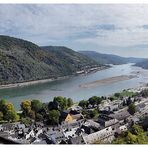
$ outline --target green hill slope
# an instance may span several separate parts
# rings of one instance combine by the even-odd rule
[[[91,67],[92,67],[98,64],[94,61],[85,56],[70,49],[63,47],[51,47],[59,50],[55,51],[51,51],[43,49],[35,44],[24,40],[11,37],[7,36],[0,36],[0,84],[5,84],[35,80],[51,78],[62,76],[70,75],[74,73],[79,70],[83,69],[90,66]]]

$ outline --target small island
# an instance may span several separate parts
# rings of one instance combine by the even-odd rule
[[[110,84],[115,83],[121,81],[128,80],[138,77],[135,75],[123,75],[119,76],[111,77],[104,79],[98,80],[93,82],[82,84],[78,87],[86,88],[93,87],[106,84]]]

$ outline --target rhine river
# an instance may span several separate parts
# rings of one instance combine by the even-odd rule
[[[42,101],[43,102],[48,102],[52,100],[54,96],[61,96],[68,97],[72,98],[75,102],[77,102],[83,99],[87,99],[92,96],[96,95],[97,96],[101,96],[110,95],[116,92],[122,91],[123,89],[134,88],[139,86],[143,84],[144,83],[148,82],[148,71],[138,67],[132,66],[132,64],[125,64],[121,65],[115,65],[110,68],[85,75],[81,75],[68,78],[63,80],[59,80],[51,82],[37,84],[15,88],[11,88],[3,89],[0,90],[0,99],[2,98],[6,99],[11,102],[15,105],[16,109],[20,109],[20,104],[23,100],[32,99],[38,99]],[[80,87],[81,85],[104,79],[108,79],[108,78],[117,76],[121,76],[122,75],[133,75],[137,77],[132,78],[132,79],[120,81],[113,83],[106,83],[101,85],[97,85],[90,87]]]

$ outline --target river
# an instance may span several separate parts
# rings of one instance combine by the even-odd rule
[[[99,96],[108,95],[124,90],[122,89],[134,88],[139,86],[143,83],[148,82],[148,71],[138,67],[132,66],[131,62],[130,64],[117,65],[113,65],[111,68],[99,71],[85,75],[81,75],[73,77],[67,78],[68,79],[54,81],[41,84],[36,84],[28,86],[21,87],[15,88],[9,88],[0,90],[0,98],[4,98],[11,102],[15,105],[16,109],[20,109],[20,104],[23,100],[30,99],[38,99],[44,102],[48,102],[52,100],[54,96],[63,96],[72,98],[75,102],[76,102],[83,99],[87,99],[92,96],[96,95]],[[114,83],[101,85],[99,86],[85,88],[79,86],[86,83],[91,83],[91,82],[107,78],[112,77],[123,75],[132,75],[130,74],[139,76],[134,78],[133,79],[121,81]]]

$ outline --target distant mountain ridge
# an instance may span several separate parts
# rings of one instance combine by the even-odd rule
[[[80,51],[78,52],[88,57],[89,58],[91,58],[100,64],[112,64],[117,65],[129,63],[137,63],[142,61],[146,59],[142,58],[137,58],[131,57],[127,58],[115,55],[109,54],[105,54],[99,53],[95,51]]]
[[[138,66],[143,68],[144,69],[148,69],[148,59],[143,61],[142,61],[135,64],[135,66]]]
[[[53,78],[70,75],[75,73],[77,71],[81,70],[85,68],[96,66],[100,66],[93,60],[77,52],[65,47],[59,47],[49,46],[51,50],[44,49],[33,43],[28,41],[12,37],[6,36],[2,36],[1,34],[0,39],[0,84],[8,84],[12,83],[29,81],[45,79]],[[58,49],[57,51],[54,49]]]

